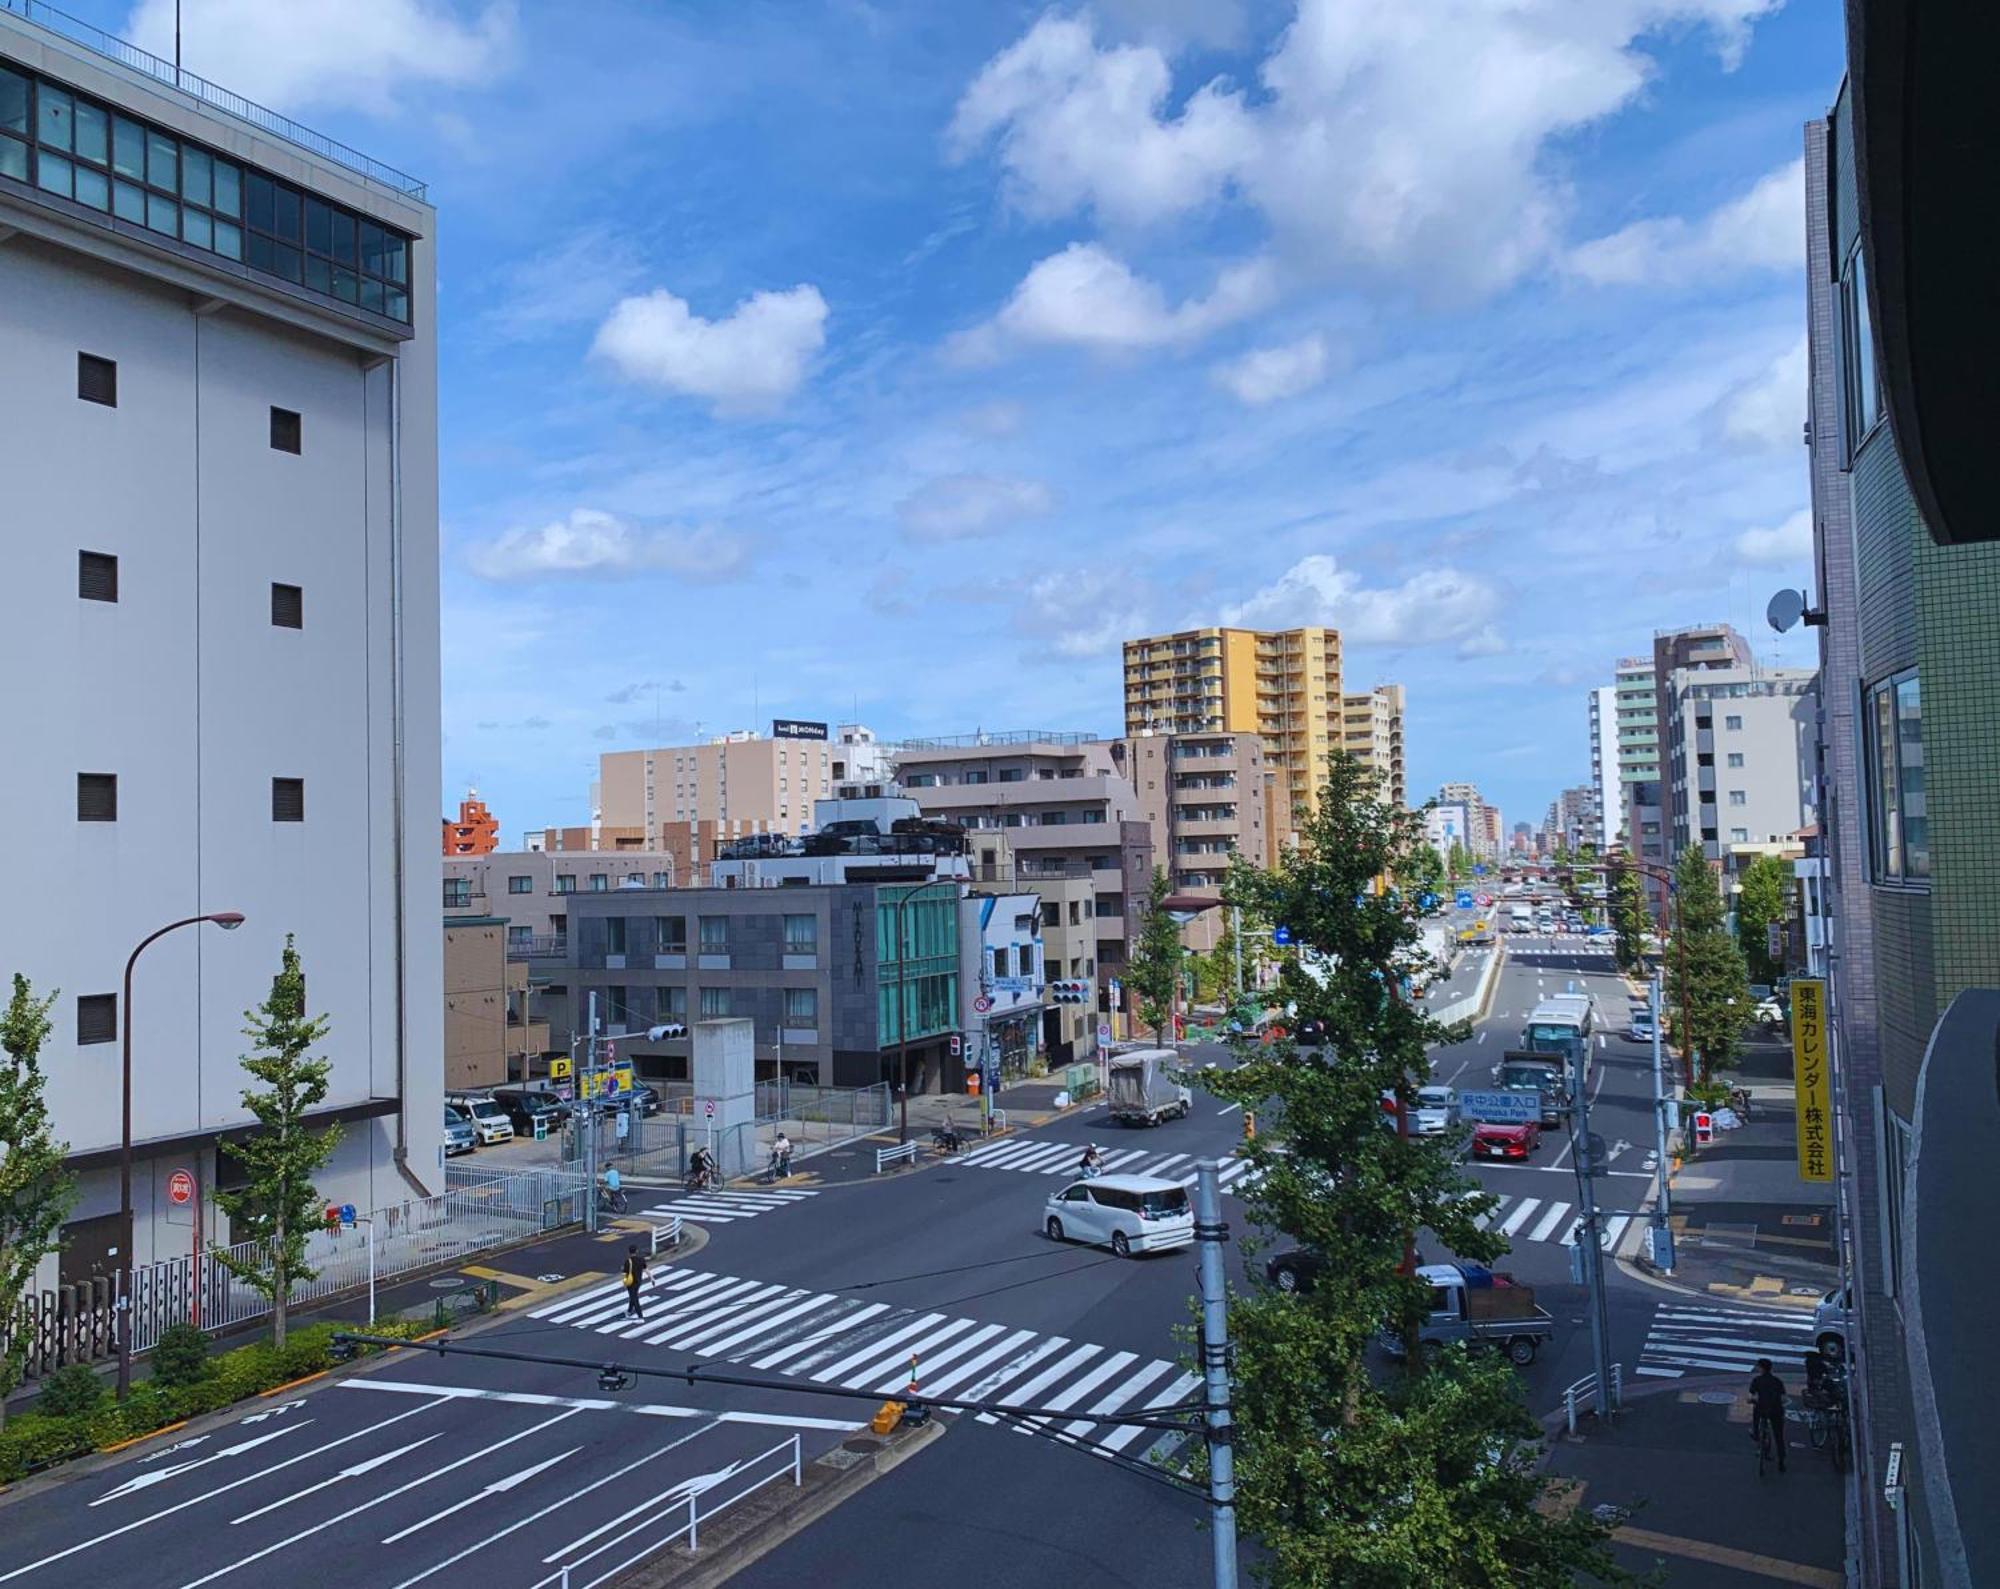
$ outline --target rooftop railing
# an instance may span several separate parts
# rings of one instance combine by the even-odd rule
[[[427,196],[426,183],[278,113],[223,88],[39,0],[0,0],[0,10],[23,18],[126,67],[175,88],[206,105],[324,157],[400,195],[420,200]]]

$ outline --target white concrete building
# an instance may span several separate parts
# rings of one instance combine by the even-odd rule
[[[1624,831],[1624,801],[1620,777],[1616,686],[1594,688],[1589,697],[1589,728],[1593,814],[1597,828],[1592,837],[1601,854],[1607,854]]]
[[[1023,1074],[1043,1043],[1043,1010],[1047,973],[1042,937],[1043,911],[1041,897],[1034,892],[998,893],[971,892],[960,900],[960,1023],[969,1051],[963,1055],[968,1069],[981,1065],[1010,1080]]]
[[[420,184],[351,152],[316,153],[302,129],[232,115],[222,92],[135,51],[116,59],[0,10],[0,585],[10,596],[0,647],[15,753],[0,793],[17,908],[0,917],[0,967],[59,997],[45,1059],[55,1120],[81,1184],[63,1255],[45,1264],[44,1284],[112,1273],[119,1265],[120,1021],[131,1015],[136,1262],[188,1252],[192,1209],[169,1210],[168,1177],[184,1169],[199,1183],[206,1238],[228,1239],[212,1192],[240,1175],[218,1144],[253,1123],[241,1103],[244,1011],[266,998],[288,933],[302,955],[311,1012],[330,1017],[331,1094],[317,1115],[346,1129],[320,1190],[365,1208],[441,1191],[442,946],[438,928],[440,771],[433,216]],[[190,925],[157,941],[137,963],[131,1011],[121,1008],[125,959],[147,934],[181,919],[226,910],[246,916],[240,931]]]

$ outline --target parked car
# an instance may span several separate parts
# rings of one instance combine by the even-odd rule
[[[1532,1156],[1539,1144],[1540,1125],[1532,1123],[1509,1124],[1481,1123],[1474,1130],[1471,1149],[1473,1157],[1506,1160],[1525,1160]]]
[[[568,1106],[552,1092],[537,1088],[512,1087],[496,1089],[492,1096],[494,1102],[505,1112],[518,1134],[532,1135],[537,1121],[544,1121],[544,1132],[556,1129],[569,1115]]]
[[[1814,1310],[1814,1343],[1823,1356],[1844,1361],[1848,1355],[1848,1336],[1851,1326],[1848,1296],[1844,1289],[1836,1288],[1827,1292]]]
[[[1414,1134],[1424,1136],[1442,1135],[1450,1130],[1456,1118],[1456,1093],[1452,1087],[1439,1085],[1426,1085],[1418,1089],[1418,1106],[1409,1116],[1409,1129]]]
[[[1119,1256],[1191,1245],[1193,1238],[1193,1213],[1186,1189],[1175,1181],[1140,1176],[1104,1175],[1073,1182],[1050,1197],[1045,1208],[1044,1231],[1052,1241],[1074,1240],[1108,1247]]]
[[[1282,1292],[1303,1294],[1311,1291],[1323,1266],[1323,1256],[1313,1248],[1300,1247],[1274,1254],[1266,1263],[1266,1276],[1271,1285]]]
[[[506,1111],[490,1097],[483,1094],[458,1093],[446,1096],[446,1103],[457,1109],[469,1119],[481,1145],[511,1141],[516,1133]]]
[[[469,1118],[462,1112],[447,1103],[444,1107],[444,1150],[447,1156],[475,1151],[478,1140],[478,1134]]]

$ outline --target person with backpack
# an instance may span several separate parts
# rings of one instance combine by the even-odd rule
[[[627,1294],[627,1317],[644,1318],[641,1296],[641,1288],[645,1279],[647,1268],[646,1259],[636,1243],[628,1244],[628,1253],[623,1264],[623,1281]]]

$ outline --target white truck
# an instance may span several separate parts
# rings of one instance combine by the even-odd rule
[[[1107,1094],[1110,1120],[1120,1123],[1153,1126],[1168,1118],[1186,1118],[1191,1109],[1191,1091],[1173,1080],[1170,1069],[1180,1060],[1175,1052],[1165,1049],[1150,1049],[1114,1054],[1109,1058]]]

